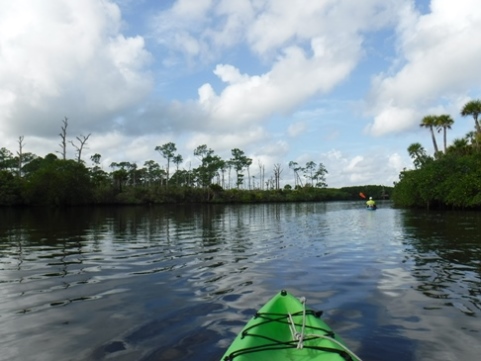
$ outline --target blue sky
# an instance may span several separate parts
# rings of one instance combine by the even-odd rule
[[[251,174],[256,174],[261,164],[269,178],[275,163],[282,165],[282,184],[293,183],[289,162],[294,161],[302,165],[310,161],[324,164],[328,171],[327,182],[330,187],[372,184],[392,185],[403,168],[413,168],[407,152],[409,144],[420,142],[430,154],[433,150],[428,130],[418,127],[422,117],[429,114],[450,114],[456,122],[448,135],[448,143],[474,129],[474,121],[458,114],[468,100],[481,98],[481,42],[472,39],[481,39],[481,8],[478,0],[363,0],[158,0],[41,0],[0,1],[0,144],[14,153],[18,150],[18,138],[24,136],[24,151],[42,156],[59,151],[62,118],[68,117],[68,138],[76,143],[76,138],[91,134],[82,158],[89,166],[91,154],[101,154],[103,167],[107,170],[112,162],[134,161],[140,168],[146,160],[155,160],[164,167],[166,161],[154,150],[157,145],[173,142],[184,159],[181,168],[189,169],[199,164],[192,151],[203,143],[224,159],[230,159],[232,148],[239,148],[253,159]],[[75,147],[69,146],[68,157],[75,158]]]

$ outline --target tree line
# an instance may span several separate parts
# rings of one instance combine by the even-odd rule
[[[166,162],[162,165],[153,160],[146,160],[140,168],[136,163],[124,161],[111,163],[108,172],[101,167],[101,155],[96,153],[90,157],[91,165],[87,166],[81,155],[90,136],[76,136],[75,141],[68,139],[68,118],[62,119],[58,156],[50,152],[44,158],[25,151],[24,136],[19,137],[16,154],[5,148],[0,148],[0,205],[61,205],[123,203],[160,203],[198,201],[252,200],[252,194],[257,194],[254,198],[259,200],[274,198],[281,200],[282,191],[300,190],[309,201],[319,197],[319,190],[327,188],[326,178],[327,170],[321,162],[308,161],[304,166],[293,161],[289,162],[289,168],[293,173],[294,185],[280,186],[283,172],[282,164],[275,164],[272,175],[266,177],[265,166],[259,162],[256,169],[252,169],[253,160],[238,148],[231,149],[231,158],[226,160],[215,154],[214,150],[203,144],[195,148],[193,153],[200,163],[197,167],[186,169],[181,167],[183,156],[178,153],[175,143],[169,142],[153,148]],[[70,144],[75,150],[75,159],[67,159],[67,148]],[[246,196],[248,190],[251,194]]]
[[[454,122],[451,116],[447,114],[437,115],[426,115],[421,121],[420,126],[429,130],[434,149],[434,153],[430,156],[420,143],[412,143],[407,150],[414,164],[414,170],[404,170],[400,173],[399,182],[395,182],[392,198],[395,204],[402,207],[464,209],[481,209],[481,128],[478,117],[481,113],[481,100],[473,100],[466,103],[459,112],[462,117],[472,117],[474,121],[474,129],[461,138],[454,139],[451,145],[447,146],[447,131],[453,126]],[[443,133],[443,149],[440,150],[437,142],[436,133]]]

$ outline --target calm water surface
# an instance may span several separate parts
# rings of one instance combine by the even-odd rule
[[[416,212],[392,209],[387,202],[374,212],[364,210],[359,202],[280,204],[234,206],[105,208],[58,210],[0,210],[0,360],[209,360],[219,360],[226,348],[255,311],[279,290],[286,289],[299,297],[306,296],[309,307],[325,311],[323,318],[346,340],[350,348],[365,360],[411,361],[418,360],[478,360],[481,354],[481,213]]]

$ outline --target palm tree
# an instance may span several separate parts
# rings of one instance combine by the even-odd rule
[[[472,100],[467,103],[464,106],[461,111],[461,115],[464,116],[469,116],[469,115],[473,116],[475,122],[476,132],[481,135],[481,128],[478,119],[478,117],[481,113],[481,100]]]
[[[469,131],[465,136],[465,138],[468,143],[469,144],[476,147],[477,149],[478,145],[478,141],[480,136],[477,132],[473,131]]]
[[[462,155],[468,154],[470,149],[472,149],[469,145],[468,139],[464,138],[456,138],[458,139],[454,139],[453,144],[448,148],[448,152],[457,154]]]
[[[451,117],[450,115],[444,114],[437,117],[437,119],[436,123],[437,123],[438,132],[443,131],[444,151],[444,153],[446,153],[447,147],[447,129],[451,129],[451,127],[454,123],[454,121]]]
[[[437,144],[434,132],[434,128],[437,127],[437,116],[432,115],[428,115],[423,118],[421,123],[420,126],[423,127],[427,128],[430,130],[432,138],[434,149],[434,155],[436,156],[439,150]]]
[[[428,158],[427,154],[426,154],[425,150],[420,143],[413,143],[407,149],[410,156],[413,160],[413,163],[416,169],[421,168],[421,166],[425,163]]]

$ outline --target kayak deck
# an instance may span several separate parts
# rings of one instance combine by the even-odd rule
[[[268,301],[244,327],[223,356],[222,361],[261,361],[273,360],[280,361],[284,360],[299,361],[303,360],[318,361],[361,361],[358,357],[347,348],[345,344],[320,317],[321,313],[306,308],[305,299],[298,299],[286,291],[281,291]]]

